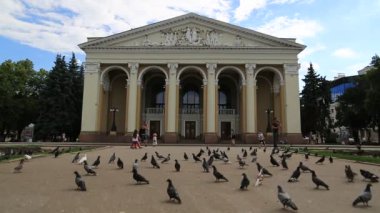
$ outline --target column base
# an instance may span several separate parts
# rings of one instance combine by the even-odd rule
[[[204,133],[204,142],[207,144],[214,144],[218,143],[219,139],[218,141],[218,137],[216,133]]]
[[[82,142],[111,142],[130,143],[131,139],[131,137],[129,137],[126,135],[121,134],[111,135],[104,132],[81,132],[79,136],[79,141]]]
[[[290,144],[306,144],[306,143],[301,133],[284,133],[280,135],[280,140],[279,138],[280,142],[282,139],[285,143]]]
[[[172,143],[175,144],[173,143],[178,143],[178,139],[177,134],[176,132],[166,132],[163,136],[163,143],[170,143],[168,144]]]
[[[257,133],[243,133],[242,136],[242,142],[246,144],[251,144],[258,143],[257,138]]]
[[[110,131],[110,135],[113,136],[117,135],[117,132],[115,131]]]

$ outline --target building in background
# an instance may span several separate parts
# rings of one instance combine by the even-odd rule
[[[274,116],[280,120],[282,136],[289,142],[301,142],[300,113],[298,77],[298,54],[306,47],[289,38],[278,38],[195,14],[190,13],[181,16],[105,37],[91,38],[78,46],[86,53],[81,141],[127,141],[135,129],[139,129],[143,123],[147,123],[150,136],[156,133],[165,143],[179,143],[193,140],[214,143],[229,139],[235,134],[237,140],[249,143],[255,142],[257,131],[266,132],[268,124]]]

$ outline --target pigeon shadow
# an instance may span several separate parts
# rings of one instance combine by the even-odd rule
[[[182,204],[176,201],[170,200],[164,200],[162,201],[161,202],[161,203],[173,205],[175,205],[178,204],[176,205]]]

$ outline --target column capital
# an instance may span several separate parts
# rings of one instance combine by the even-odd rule
[[[130,72],[132,75],[137,74],[137,71],[139,67],[139,63],[132,62],[134,63],[128,63],[128,67],[130,68]]]
[[[256,82],[254,78],[255,71],[253,70],[256,68],[256,64],[245,64],[246,72],[246,80],[245,84],[248,86],[252,86],[256,85]]]
[[[253,75],[254,71],[255,67],[256,69],[256,64],[248,63],[246,65],[245,63],[246,72],[248,73],[252,73]]]
[[[100,68],[100,63],[94,62],[86,62],[85,65],[85,69],[84,74],[94,74],[99,72]]]
[[[168,63],[167,65],[169,69],[169,78],[172,77],[176,77],[177,67],[178,69],[178,64],[176,63]]]
[[[284,71],[286,75],[298,75],[298,72],[300,68],[300,64],[283,64]]]
[[[108,73],[106,73],[103,78],[100,83],[101,83],[102,86],[103,84],[103,90],[106,91],[110,91],[110,81]]]
[[[213,75],[215,74],[215,70],[217,66],[217,64],[215,63],[207,63],[206,65],[208,73],[208,74]]]

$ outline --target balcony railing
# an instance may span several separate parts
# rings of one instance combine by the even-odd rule
[[[219,109],[219,114],[226,115],[234,115],[236,110],[234,109]]]
[[[200,114],[202,113],[202,109],[198,108],[182,108],[181,111],[182,114]]]
[[[164,108],[145,108],[145,113],[148,114],[163,114],[164,112]]]

